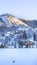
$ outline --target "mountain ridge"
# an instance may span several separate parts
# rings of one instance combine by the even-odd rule
[[[12,26],[14,24],[15,25],[19,25],[30,26],[34,28],[37,27],[37,20],[29,20],[18,18],[10,14],[7,13],[5,14],[0,15],[0,27],[1,25],[4,26]]]

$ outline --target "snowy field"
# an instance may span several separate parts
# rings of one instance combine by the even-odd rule
[[[30,49],[26,48],[28,49],[0,49],[0,65],[37,65],[37,49],[35,48]]]

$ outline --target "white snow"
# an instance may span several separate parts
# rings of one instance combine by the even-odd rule
[[[37,49],[35,48],[29,48],[25,49],[27,48],[23,49],[22,48],[20,49],[0,49],[0,65],[37,65]]]

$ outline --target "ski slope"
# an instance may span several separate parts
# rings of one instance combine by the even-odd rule
[[[29,49],[0,49],[0,65],[37,65],[37,49],[36,48],[33,48]]]

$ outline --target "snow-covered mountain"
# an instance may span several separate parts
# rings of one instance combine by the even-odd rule
[[[27,20],[18,18],[10,14],[4,14],[0,15],[0,26],[7,26],[9,27],[13,25],[19,26],[17,25],[29,26],[35,28],[37,27],[37,20]]]
[[[28,26],[28,25],[24,23],[24,22],[17,18],[12,15],[8,14],[2,14],[4,15],[0,15],[0,26],[12,26],[12,24],[19,25],[23,25]]]

